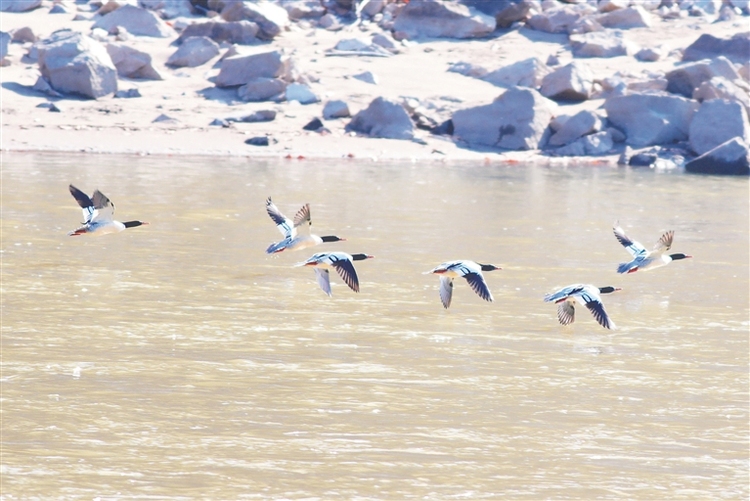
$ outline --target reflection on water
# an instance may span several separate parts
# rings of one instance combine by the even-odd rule
[[[739,499],[748,497],[748,180],[678,175],[626,169],[412,165],[255,161],[247,159],[98,157],[4,154],[2,177],[2,495],[8,499],[193,499]],[[269,194],[287,216],[310,201],[315,233],[344,236],[349,240],[317,248],[374,254],[376,259],[357,263],[362,292],[356,295],[335,275],[331,299],[318,288],[312,270],[291,267],[313,251],[267,257],[263,250],[279,237],[263,206]],[[624,288],[603,298],[619,330],[603,331],[584,309],[570,328],[558,326],[555,307],[540,300],[545,293],[576,281]],[[151,225],[99,238],[69,238],[64,235],[80,223],[80,211],[66,189],[69,182],[90,193],[98,187],[117,205],[117,218],[147,220]],[[621,276],[613,270],[629,257],[610,232],[618,218],[630,236],[650,247],[666,229],[675,229],[674,251],[696,256],[653,272]],[[452,308],[446,312],[439,302],[437,277],[421,274],[444,261],[461,257],[504,267],[486,277],[496,301],[490,305],[477,297],[463,280],[456,282]]]

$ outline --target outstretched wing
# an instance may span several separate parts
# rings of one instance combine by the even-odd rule
[[[315,273],[317,282],[321,289],[330,297],[332,294],[330,283],[330,276],[328,270],[319,268],[314,268]]]
[[[463,276],[465,278],[472,289],[478,295],[483,299],[487,301],[492,302],[493,298],[491,293],[482,275],[477,273],[468,273]]]
[[[69,186],[69,190],[71,194],[75,199],[81,208],[83,216],[84,224],[89,222],[92,220],[95,210],[93,201],[83,192],[71,184]]]
[[[670,230],[662,235],[656,244],[653,249],[654,252],[662,253],[667,251],[671,248],[673,241],[674,231]]]
[[[114,204],[103,194],[99,190],[95,190],[92,197],[93,205],[96,213],[92,216],[91,221],[102,221],[111,220],[114,214],[115,208]]]
[[[287,218],[283,215],[272,201],[270,196],[266,201],[266,209],[268,214],[277,226],[277,228],[285,238],[294,238],[296,235],[295,225]]]
[[[615,329],[615,324],[609,318],[605,310],[601,301],[592,301],[586,304],[586,306],[600,325],[607,329]]]
[[[560,324],[564,325],[568,325],[574,322],[575,318],[575,311],[574,302],[566,300],[559,303],[558,310],[558,317]]]
[[[359,283],[357,274],[353,264],[349,259],[342,259],[331,264],[347,285],[355,292],[359,292]]]
[[[311,213],[309,204],[305,204],[303,207],[298,210],[294,217],[294,226],[295,228],[304,224],[304,223],[308,223],[308,227],[312,225],[311,218]]]
[[[440,289],[439,289],[441,301],[445,309],[449,308],[451,303],[453,290],[453,278],[444,276],[440,276]]]
[[[614,234],[617,239],[633,257],[635,257],[641,254],[645,254],[647,252],[644,246],[638,242],[634,241],[628,237],[618,223],[615,223],[615,226],[613,228]]]

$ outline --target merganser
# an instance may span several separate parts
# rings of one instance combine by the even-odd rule
[[[114,204],[103,194],[99,190],[95,190],[91,199],[84,193],[71,184],[68,189],[78,203],[82,210],[84,222],[82,226],[68,233],[69,236],[76,236],[88,234],[102,235],[112,233],[117,233],[127,228],[135,227],[148,224],[150,223],[139,221],[132,221],[120,222],[112,219],[115,209]]]
[[[332,296],[329,274],[329,269],[334,268],[347,285],[355,292],[359,293],[359,280],[352,261],[356,261],[374,258],[374,256],[365,254],[355,254],[351,255],[343,252],[330,252],[328,253],[316,253],[304,262],[299,263],[294,266],[308,266],[313,267],[315,272],[317,281],[322,290],[329,296]]]
[[[462,277],[466,279],[473,291],[483,299],[489,302],[493,301],[492,295],[488,287],[482,274],[482,271],[488,272],[495,270],[500,270],[502,268],[489,264],[482,264],[467,260],[457,260],[443,263],[424,274],[436,274],[440,275],[440,295],[441,301],[445,309],[448,309],[451,303],[453,288],[453,279]]]
[[[312,224],[309,204],[305,204],[295,215],[293,221],[288,219],[283,215],[272,201],[270,196],[266,201],[266,209],[268,214],[274,222],[281,233],[285,237],[282,241],[272,244],[267,248],[266,252],[270,254],[282,252],[286,250],[295,251],[318,245],[325,242],[331,242],[342,241],[346,239],[335,236],[325,236],[321,237],[312,234],[304,235],[298,235],[297,228],[307,222],[309,228]]]
[[[575,302],[577,301],[588,308],[594,317],[601,326],[608,329],[615,329],[616,327],[607,314],[601,301],[600,294],[611,293],[622,289],[610,286],[598,288],[592,285],[577,284],[565,287],[556,292],[548,294],[544,297],[544,302],[554,302],[558,304],[558,316],[559,322],[563,325],[567,325],[573,323],[575,319]]]
[[[664,266],[675,260],[690,258],[693,257],[682,253],[668,254],[664,254],[671,248],[673,241],[674,231],[669,231],[663,234],[651,251],[647,251],[642,244],[627,237],[622,228],[616,222],[613,228],[614,234],[617,239],[633,257],[632,261],[619,264],[617,270],[618,273],[633,273],[639,270],[644,271]]]

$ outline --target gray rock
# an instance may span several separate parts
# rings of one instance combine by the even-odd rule
[[[175,35],[175,31],[153,12],[148,10],[130,5],[125,5],[105,15],[95,22],[92,28],[99,28],[103,29],[109,33],[113,33],[118,26],[123,26],[130,34],[146,36],[166,38]]]
[[[325,15],[321,16],[318,22],[318,26],[329,31],[337,31],[343,28],[339,22],[337,17],[330,13],[326,13]]]
[[[732,63],[723,57],[718,57],[712,60],[707,60],[686,64],[675,69],[669,72],[665,75],[668,82],[667,91],[687,97],[692,97],[694,90],[700,86],[703,82],[707,81],[716,76],[721,76],[731,81],[736,80],[740,78]]]
[[[377,85],[378,81],[377,77],[373,73],[369,71],[365,71],[365,72],[351,76],[356,79],[370,84]]]
[[[494,0],[490,1],[484,0],[460,0],[463,4],[476,9],[495,18],[497,27],[502,28],[508,28],[514,23],[527,20],[534,6],[534,2],[530,0]]]
[[[610,12],[615,10],[627,8],[629,5],[629,0],[600,0],[597,6],[597,8],[600,12],[605,13]]]
[[[652,16],[645,9],[637,5],[623,9],[619,9],[600,15],[596,19],[601,25],[610,28],[614,28],[625,29],[643,27],[651,27],[652,23]]]
[[[734,137],[741,137],[746,143],[750,138],[750,126],[744,107],[738,103],[722,99],[716,99],[703,102],[691,121],[689,129],[689,143],[691,148],[696,154],[701,155],[720,145]]]
[[[696,61],[714,58],[718,56],[723,56],[731,61],[739,64],[743,64],[750,60],[750,31],[736,34],[730,38],[725,39],[719,38],[709,34],[703,34],[694,42],[683,51],[682,61]]]
[[[700,156],[692,160],[685,165],[686,172],[703,174],[720,175],[739,175],[746,176],[750,175],[750,150],[747,144],[742,138],[735,137]]]
[[[303,130],[312,131],[317,131],[325,127],[324,126],[323,122],[318,118],[316,117],[313,119],[304,126],[303,125]]]
[[[664,54],[662,49],[657,47],[652,48],[644,48],[640,50],[635,54],[635,58],[639,61],[644,62],[654,62],[660,60]]]
[[[286,29],[289,24],[289,16],[286,10],[278,5],[265,1],[258,2],[238,2],[229,4],[226,8],[222,9],[221,16],[224,20],[229,22],[245,20],[256,23],[259,27],[258,37],[265,40],[270,40],[280,34],[282,30]]]
[[[42,0],[2,0],[0,3],[0,12],[24,12],[38,8],[42,5]]]
[[[116,69],[119,76],[129,78],[151,80],[162,80],[163,78],[153,66],[151,56],[147,53],[135,49],[127,45],[111,43],[105,47]]]
[[[707,81],[703,82],[694,92],[692,98],[701,102],[716,99],[725,99],[738,102],[743,106],[750,117],[750,95],[746,84],[742,87],[723,77],[714,77]]]
[[[587,16],[578,19],[575,23],[569,27],[568,32],[570,34],[580,34],[596,32],[600,32],[606,29],[592,17]]]
[[[312,90],[308,85],[297,83],[291,83],[286,88],[286,97],[287,101],[296,101],[303,105],[315,103],[320,101],[320,98]]]
[[[555,70],[544,77],[542,81],[540,92],[546,97],[557,100],[582,101],[588,99],[591,95],[593,84],[593,75],[587,65],[581,62],[575,61],[574,62]]]
[[[343,39],[338,42],[332,50],[328,51],[329,54],[336,55],[342,54],[347,55],[356,55],[385,56],[387,57],[392,55],[392,52],[379,45],[364,39],[356,38],[352,38],[350,39]]]
[[[257,136],[244,140],[245,144],[256,146],[269,146],[270,142],[268,137],[266,136]]]
[[[239,99],[249,102],[258,102],[272,100],[281,100],[286,89],[287,83],[280,79],[276,78],[258,77],[251,80],[238,88],[238,95]]]
[[[153,123],[175,123],[179,122],[178,120],[165,114],[161,114],[155,118],[152,122]]]
[[[373,34],[372,40],[372,44],[376,45],[385,49],[392,53],[399,53],[399,47],[393,39],[383,34]]]
[[[6,57],[8,53],[8,48],[11,40],[11,36],[9,33],[0,31],[0,60]]]
[[[74,12],[74,7],[64,3],[55,3],[49,11],[49,14],[69,14]]]
[[[475,65],[471,63],[461,61],[452,64],[449,66],[448,71],[475,78],[481,78],[488,73],[487,69],[478,65]]]
[[[624,132],[627,137],[627,144],[635,146],[644,146],[660,144],[666,144],[687,139],[690,123],[698,107],[697,102],[676,96],[649,94],[631,94],[629,95],[612,97],[606,100],[604,104],[608,119],[613,125]]]
[[[593,156],[602,155],[610,152],[614,145],[611,134],[607,131],[603,131],[581,137],[567,145],[551,151],[556,155],[561,156]]]
[[[624,143],[627,138],[625,134],[621,131],[614,127],[606,127],[605,131],[610,133],[610,136],[615,143]]]
[[[568,33],[569,29],[581,18],[581,13],[570,7],[559,7],[532,16],[528,19],[527,23],[532,29],[549,33]]]
[[[209,123],[209,126],[219,126],[225,128],[229,127],[230,123],[226,120],[218,118],[215,119]]]
[[[408,3],[401,10],[395,20],[393,31],[403,33],[409,38],[440,37],[465,39],[485,36],[495,30],[496,23],[494,18],[475,9],[461,4],[436,0],[423,0]]]
[[[454,130],[454,136],[465,141],[471,146],[487,146],[515,150],[529,150],[538,148],[556,108],[555,103],[545,98],[538,92],[532,89],[516,87],[509,89],[490,104],[456,111],[451,118]]]
[[[286,81],[291,81],[291,72],[292,64],[290,58],[279,51],[272,51],[257,54],[236,56],[224,59],[221,64],[220,72],[215,81],[217,86],[224,87],[243,85],[256,78],[262,77],[269,78],[279,78]]]
[[[233,22],[222,22],[210,21],[191,24],[184,29],[177,40],[178,44],[191,37],[207,37],[219,44],[225,42],[232,44],[238,44],[247,45],[259,43],[260,41],[257,37],[259,30],[258,24],[245,20]]]
[[[308,19],[314,19],[319,18],[326,13],[326,8],[317,1],[301,0],[296,1],[286,2],[281,5],[286,9],[289,18],[293,20]]]
[[[178,50],[169,57],[166,63],[168,65],[178,67],[195,67],[203,64],[220,54],[219,45],[209,38],[202,36],[200,37],[191,37],[184,39]]]
[[[12,43],[24,43],[28,42],[33,43],[39,40],[30,27],[22,27],[17,29],[12,32]]]
[[[39,76],[36,81],[32,88],[33,90],[44,93],[50,96],[55,97],[60,97],[63,95],[56,91],[55,91],[45,79],[41,76]]]
[[[248,115],[244,116],[238,120],[247,123],[254,123],[267,122],[275,120],[277,113],[273,110],[260,110]]]
[[[77,94],[94,99],[111,94],[117,91],[117,71],[106,49],[98,42],[80,33],[66,30],[56,32],[49,38],[37,44],[39,70],[43,76],[53,89],[61,93],[68,93]]]
[[[338,100],[333,100],[327,102],[324,106],[323,111],[323,115],[324,119],[330,120],[330,119],[347,117],[351,116],[348,106],[344,101]]]
[[[628,159],[627,165],[634,167],[650,167],[654,166],[659,158],[658,154],[650,152],[640,152],[633,155]]]
[[[550,137],[548,144],[552,146],[561,146],[572,142],[584,136],[600,131],[602,127],[602,121],[598,115],[588,110],[583,110],[566,120],[559,128],[555,134]]]
[[[511,87],[516,86],[536,88],[540,87],[544,77],[552,71],[540,58],[528,58],[500,68],[484,75],[481,79],[500,87]]]
[[[378,97],[372,101],[368,107],[355,115],[346,127],[346,130],[366,134],[372,137],[411,140],[414,136],[414,126],[408,114],[401,104],[382,97]]]
[[[582,34],[572,34],[569,38],[574,57],[613,57],[630,54],[635,51],[633,44],[625,39],[622,32],[613,30],[598,32],[593,32]]]
[[[114,94],[114,98],[126,98],[126,99],[142,97],[138,89],[136,88],[132,88],[127,90],[119,90]]]

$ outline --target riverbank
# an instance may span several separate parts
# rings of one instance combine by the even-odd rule
[[[320,100],[305,106],[296,101],[243,102],[236,97],[236,88],[220,88],[214,85],[225,51],[196,68],[167,66],[168,59],[176,50],[177,30],[165,38],[130,35],[121,43],[151,56],[151,65],[160,74],[160,81],[118,77],[118,90],[137,89],[138,98],[118,98],[108,95],[95,100],[73,97],[53,97],[33,89],[40,75],[39,65],[27,58],[32,42],[10,44],[2,74],[2,150],[7,151],[58,151],[104,153],[319,158],[393,159],[423,161],[450,161],[461,160],[502,162],[551,161],[615,164],[625,145],[615,142],[610,150],[594,156],[561,156],[535,148],[524,151],[511,151],[465,142],[448,135],[438,135],[415,127],[412,139],[391,139],[367,136],[347,129],[350,117],[322,120],[323,129],[309,131],[302,128],[315,118],[323,119],[323,107],[329,100],[344,100],[353,116],[378,97],[416,107],[437,122],[449,120],[455,111],[492,103],[505,90],[485,80],[449,70],[460,62],[471,68],[497,69],[528,58],[557,59],[557,68],[574,61],[567,34],[542,32],[522,24],[513,29],[497,29],[478,39],[425,38],[396,41],[392,57],[334,56],[328,52],[343,40],[393,34],[375,22],[351,23],[336,31],[324,29],[314,20],[291,21],[274,38],[238,50],[256,53],[277,50],[293,59],[298,81],[304,81]],[[726,38],[747,28],[747,16],[719,22],[712,16],[665,18],[653,15],[652,26],[622,30],[624,38],[645,48],[658,48],[665,55],[656,61],[643,62],[630,55],[584,58],[596,82],[618,75],[651,80],[675,68],[683,50],[704,33]],[[28,26],[40,40],[63,28],[90,34],[95,18],[88,4],[72,4],[70,12],[51,14],[52,2],[44,1],[39,9],[18,13],[4,12],[0,19],[0,30],[11,33]],[[606,100],[600,83],[597,92],[580,102],[557,102],[553,116],[571,116],[583,110],[598,111]],[[276,113],[272,121],[246,122],[242,118],[267,109]],[[268,137],[268,146],[251,146],[244,141],[256,137]],[[168,24],[178,27],[201,18],[172,19]],[[369,82],[359,77],[367,71],[375,78]]]

